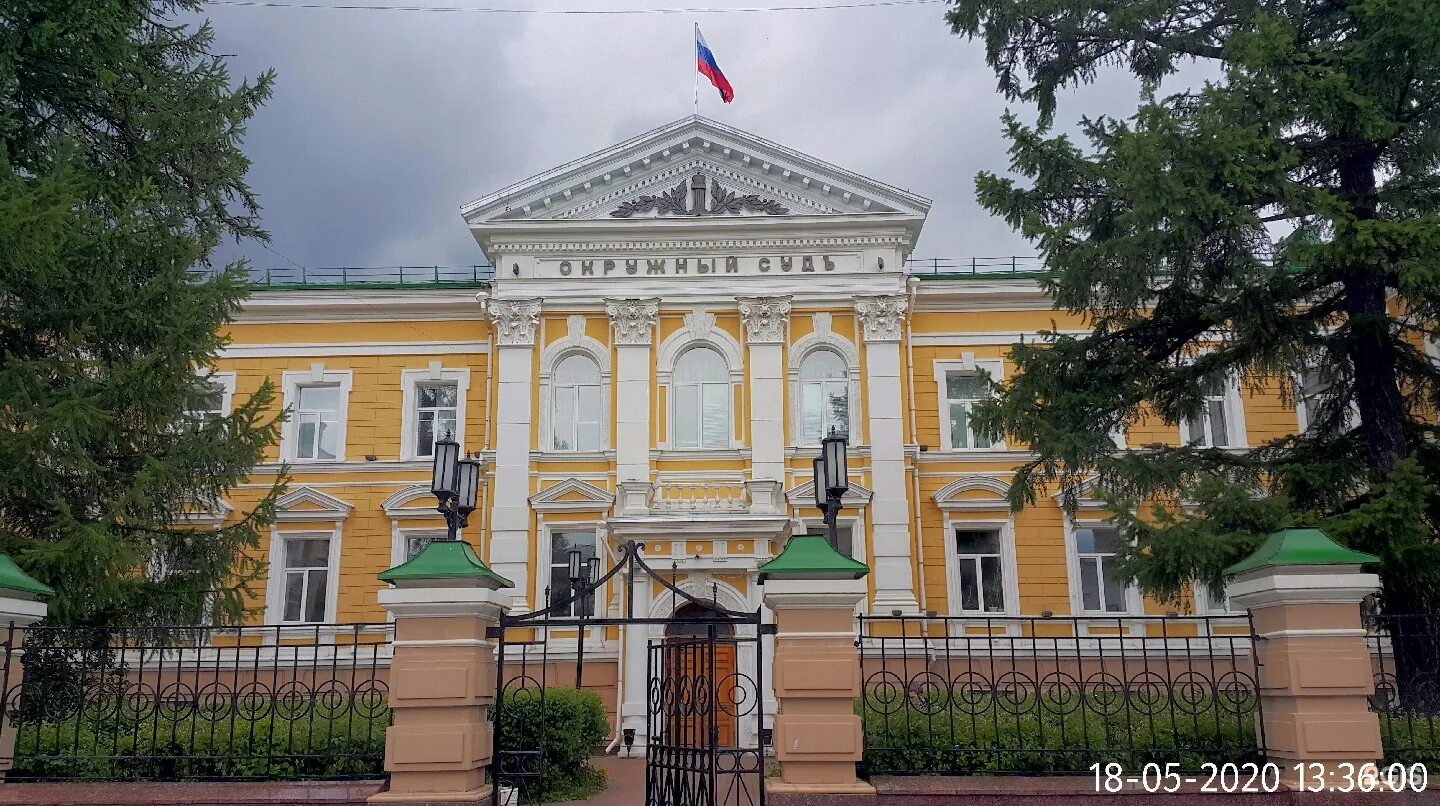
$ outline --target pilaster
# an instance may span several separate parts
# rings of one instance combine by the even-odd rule
[[[861,322],[867,374],[868,425],[874,495],[869,509],[872,521],[875,597],[872,612],[887,614],[897,611],[903,614],[917,613],[919,609],[912,571],[910,521],[904,454],[904,409],[901,396],[901,368],[900,343],[909,302],[906,295],[872,295],[855,297],[855,310]]]
[[[788,296],[742,297],[737,300],[749,351],[752,479],[784,482],[785,462],[784,406],[779,403],[785,399],[782,352],[786,340],[792,299]]]
[[[630,514],[642,514],[641,507],[648,511],[648,487],[650,480],[651,410],[651,380],[653,368],[653,332],[658,319],[659,299],[606,299],[605,306],[612,325],[617,354],[615,378],[616,390],[616,449],[618,481],[622,487],[621,511]],[[643,504],[634,494],[640,482],[646,486]]]
[[[513,606],[517,612],[527,612],[532,576],[528,567],[530,540],[530,511],[527,503],[530,493],[530,456],[533,417],[531,392],[534,381],[535,334],[541,311],[540,299],[501,299],[485,298],[484,305],[495,335],[497,391],[495,428],[494,501],[491,513],[490,561],[500,574],[519,581]]]

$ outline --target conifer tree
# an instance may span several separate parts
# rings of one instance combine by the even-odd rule
[[[189,623],[208,612],[219,618],[236,617],[256,565],[242,559],[270,518],[282,481],[216,532],[186,527],[186,514],[211,509],[248,474],[277,436],[271,385],[238,397],[228,417],[194,417],[213,391],[203,376],[224,343],[219,333],[247,294],[248,272],[243,265],[212,267],[208,258],[224,238],[263,238],[257,200],[244,180],[249,163],[238,147],[246,122],[271,92],[272,74],[234,84],[222,59],[211,54],[212,29],[179,21],[202,7],[198,0],[15,0],[0,5],[0,549],[58,592],[49,617],[56,623]]]
[[[978,416],[982,427],[1035,451],[1011,486],[1014,506],[1060,490],[1068,504],[1087,481],[1111,504],[1129,541],[1120,570],[1159,598],[1178,601],[1192,581],[1222,586],[1222,568],[1246,555],[1268,530],[1316,524],[1349,546],[1378,555],[1386,614],[1440,611],[1440,549],[1437,545],[1436,363],[1429,352],[1440,296],[1440,2],[1414,0],[955,0],[946,17],[953,32],[982,40],[1005,97],[1039,107],[1035,126],[1006,113],[1014,179],[982,172],[976,182],[980,202],[1039,245],[1056,308],[1085,318],[1088,336],[1053,334],[1013,350],[1016,370]],[[1207,393],[1232,380],[1247,392],[1279,393],[1296,404],[1294,374],[1310,368],[1323,393],[1303,396],[1311,421],[1305,432],[1238,449],[1176,443],[1186,419],[1204,417]],[[1129,71],[1142,82],[1134,116],[1082,118],[1075,138],[1053,131],[1057,95],[1111,68]],[[1146,420],[1168,423],[1169,446],[1130,436],[1128,451],[1117,451],[1114,436]],[[1197,86],[1175,87],[1177,68],[1196,63],[1214,79]],[[1411,669],[1440,663],[1412,646]]]

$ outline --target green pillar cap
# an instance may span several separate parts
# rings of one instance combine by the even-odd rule
[[[839,553],[823,535],[805,535],[792,538],[780,555],[761,566],[759,570],[759,580],[762,584],[769,577],[804,579],[859,579],[870,572],[868,565]]]
[[[391,584],[426,581],[453,581],[490,589],[512,588],[514,583],[490,569],[481,559],[469,543],[457,540],[437,540],[430,543],[418,554],[404,563],[382,572],[377,576],[380,580]]]
[[[1295,528],[1282,530],[1269,535],[1261,545],[1248,557],[1225,569],[1225,575],[1234,575],[1262,568],[1279,566],[1356,565],[1380,561],[1378,557],[1341,546],[1319,529],[1309,528]]]
[[[55,592],[53,588],[24,573],[8,555],[0,554],[0,590],[11,591],[26,595],[26,598],[41,598],[53,596]]]

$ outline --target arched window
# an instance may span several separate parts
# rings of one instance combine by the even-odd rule
[[[601,449],[603,405],[602,395],[603,391],[600,369],[594,360],[584,354],[572,354],[559,361],[553,374],[552,446],[554,450],[572,450],[589,451]]]
[[[695,347],[684,352],[676,362],[672,377],[673,412],[672,421],[673,445],[678,448],[730,448],[730,406],[731,396],[728,368],[722,356],[714,350],[706,347]]]
[[[848,433],[849,417],[849,382],[847,368],[843,358],[832,350],[818,348],[804,358],[799,374],[800,416],[800,444],[811,445],[817,444],[833,429],[842,434]]]

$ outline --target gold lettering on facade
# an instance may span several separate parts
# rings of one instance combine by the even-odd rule
[[[835,265],[830,256],[827,255],[822,257],[825,272],[835,271]]]
[[[711,273],[714,261],[711,259],[710,263],[707,264],[705,259],[701,258],[696,259],[697,273],[702,274],[706,274]]]
[[[687,259],[683,258],[677,258],[675,261],[675,275],[684,274],[688,273],[687,266]]]

